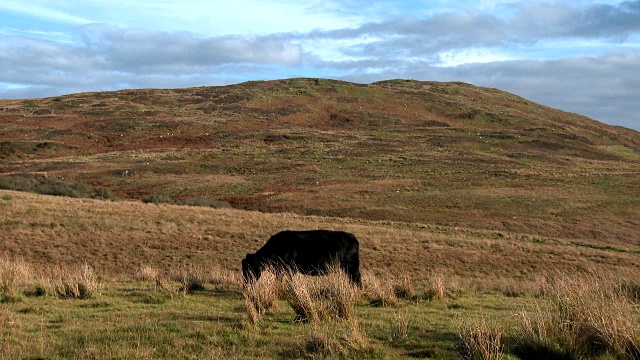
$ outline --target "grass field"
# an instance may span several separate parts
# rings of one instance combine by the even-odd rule
[[[364,85],[321,79],[289,79],[215,87],[180,89],[148,89],[76,94],[44,99],[0,100],[0,358],[17,359],[297,358],[640,359],[640,133],[553,109],[502,91],[465,84],[393,80]],[[264,277],[254,286],[239,281],[241,259],[260,248],[270,236],[284,229],[332,229],[352,232],[359,239],[364,288],[355,290],[335,277]]]
[[[578,356],[585,351],[549,336],[547,347],[524,346],[523,312],[532,311],[540,320],[539,308],[553,303],[557,284],[566,284],[570,278],[609,279],[589,289],[624,287],[636,296],[640,259],[631,249],[590,247],[560,239],[542,238],[526,234],[443,227],[422,224],[262,213],[241,210],[68,198],[4,191],[0,195],[0,241],[5,267],[1,274],[5,290],[0,310],[2,349],[9,358],[288,358],[458,358],[467,354],[461,334],[500,334],[503,356],[527,353],[534,357],[548,351],[559,356]],[[355,315],[350,320],[295,321],[295,312],[283,297],[254,324],[247,312],[240,278],[240,261],[248,251],[254,252],[272,234],[281,229],[305,229],[330,228],[352,231],[360,240],[365,287],[353,305]],[[45,286],[60,277],[60,268],[72,273],[85,263],[95,270],[95,289],[85,298],[61,297]],[[637,320],[631,324],[631,343],[638,347],[638,307],[630,300],[617,316]],[[196,271],[215,274],[202,279],[203,287],[187,292],[179,274]],[[613,349],[586,348],[599,358],[615,358]],[[155,275],[141,276],[144,267],[154,268]],[[28,268],[21,277],[6,269]],[[167,279],[154,283],[153,276]]]

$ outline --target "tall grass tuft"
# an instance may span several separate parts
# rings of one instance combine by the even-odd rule
[[[28,280],[30,273],[26,264],[20,260],[11,260],[4,258],[0,258],[0,302],[5,303],[21,301],[21,297],[22,289]]]
[[[207,283],[212,285],[214,289],[220,291],[224,290],[228,290],[237,288],[240,284],[240,280],[236,273],[227,269],[224,269],[217,265],[215,265],[208,269],[206,281]]]
[[[72,268],[65,268],[59,267],[56,271],[52,283],[54,292],[58,297],[63,298],[87,299],[92,298],[99,294],[101,290],[101,285],[91,267],[85,263],[85,264]]]
[[[242,291],[245,301],[245,306],[249,322],[256,325],[261,319],[263,314],[268,311],[276,305],[276,301],[278,297],[279,287],[279,281],[274,268],[268,267],[262,271],[260,278],[254,281],[249,282],[245,284]]]
[[[359,290],[351,282],[348,276],[337,266],[332,266],[329,270],[327,275],[318,277],[306,277],[297,274],[287,278],[286,282],[284,295],[285,299],[291,306],[296,314],[296,320],[301,321],[315,322],[320,320],[327,319],[345,320],[352,319],[355,315],[355,304],[359,295]]]
[[[391,340],[402,340],[408,338],[409,322],[409,317],[408,312],[401,313],[396,311],[393,318],[392,325]]]
[[[286,279],[284,290],[284,298],[292,308],[296,314],[295,321],[316,322],[321,318],[317,307],[313,299],[313,291],[310,287],[308,281],[300,275],[296,274]]]
[[[136,273],[135,276],[136,279],[142,281],[151,281],[151,282],[155,281],[158,276],[159,276],[159,272],[156,268],[152,266],[147,264],[142,264]]]
[[[393,289],[395,296],[399,299],[412,299],[416,298],[415,288],[412,280],[410,277],[405,275],[396,280],[393,285]]]
[[[561,353],[575,358],[592,357],[607,352],[620,359],[640,359],[640,325],[638,321],[640,310],[630,297],[627,291],[619,285],[618,281],[601,274],[592,274],[588,276],[574,277],[560,276],[549,288],[545,298],[547,302],[535,311],[521,314],[522,323],[519,346],[515,351],[523,353],[539,351]]]
[[[177,269],[173,269],[170,274],[171,280],[178,282],[180,286],[179,292],[184,296],[189,293],[205,289],[205,285],[207,276],[207,271],[205,267],[201,266],[189,266]]]
[[[371,273],[363,273],[363,285],[366,298],[367,298],[372,305],[381,307],[398,306],[399,302],[395,290],[393,286],[393,282],[388,279],[384,281],[380,280],[377,276]]]
[[[368,338],[355,319],[353,319],[345,323],[340,324],[323,322],[324,323],[314,324],[304,344],[301,355],[305,358],[348,358],[356,359],[366,357],[371,352],[370,345]],[[376,358],[382,358],[380,355]]]
[[[464,323],[459,326],[459,334],[463,347],[461,354],[465,359],[474,360],[496,360],[504,358],[503,349],[504,348],[502,331],[488,324],[484,318],[480,318]]]
[[[425,290],[425,298],[429,300],[444,300],[447,296],[446,288],[445,286],[443,277],[439,275],[431,273],[428,277],[427,287]]]

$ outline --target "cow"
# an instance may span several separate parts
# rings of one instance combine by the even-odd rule
[[[242,263],[242,271],[245,282],[257,280],[266,266],[270,266],[292,272],[297,272],[307,275],[325,275],[332,264],[337,264],[342,271],[347,275],[353,284],[361,287],[361,277],[359,269],[359,242],[353,234],[341,231],[320,230],[300,231],[294,231],[286,230],[271,236],[263,247],[253,254],[248,253]]]

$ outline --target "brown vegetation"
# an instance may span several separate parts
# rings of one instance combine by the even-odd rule
[[[457,83],[391,81],[362,85],[318,79],[290,79],[222,87],[81,94],[46,99],[0,101],[0,352],[11,358],[222,358],[241,353],[240,358],[345,358],[450,357],[456,352],[468,358],[500,358],[511,354],[524,358],[639,358],[640,240],[640,134],[545,107],[501,91]],[[327,277],[277,276],[273,270],[251,284],[240,284],[240,260],[282,229],[303,230],[322,228],[353,232],[360,242],[363,289],[355,289],[337,273]]]
[[[362,85],[318,79],[293,79],[277,81],[248,83],[233,86],[166,90],[131,90],[102,93],[86,93],[46,99],[0,101],[0,187],[69,196],[136,199],[154,203],[168,203],[349,218],[398,221],[530,234],[542,238],[565,238],[590,244],[637,250],[640,202],[640,135],[634,131],[602,124],[578,115],[547,108],[505,92],[458,83],[391,81]]]

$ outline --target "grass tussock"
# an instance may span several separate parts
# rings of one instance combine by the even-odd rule
[[[365,296],[372,305],[382,307],[399,306],[399,301],[393,285],[393,281],[389,281],[390,277],[388,275],[384,280],[371,273],[363,273],[363,284]]]
[[[19,302],[23,296],[38,296],[49,295],[61,298],[90,299],[99,294],[101,290],[101,285],[93,269],[87,264],[72,266],[45,267],[37,268],[33,265],[19,259],[0,258],[0,302]]]
[[[240,283],[236,274],[229,270],[223,269],[217,265],[212,267],[200,266],[192,265],[179,268],[171,269],[168,276],[164,274],[155,267],[144,263],[134,274],[134,278],[139,281],[150,282],[154,282],[157,288],[171,297],[178,295],[186,296],[189,293],[205,290],[210,285],[214,291],[226,291],[239,288]]]
[[[61,298],[88,299],[93,298],[101,293],[101,285],[93,269],[88,264],[83,264],[72,268],[59,268],[54,272],[56,273],[51,282],[55,294]]]
[[[0,302],[4,303],[15,302],[19,301],[24,288],[30,281],[32,277],[31,268],[23,260],[11,260],[3,258],[0,258]]]
[[[147,264],[144,264],[140,266],[140,267],[137,271],[134,276],[134,278],[140,281],[150,282],[154,282],[157,278],[159,276],[159,272],[156,268],[152,266]]]
[[[277,302],[280,285],[280,281],[274,268],[268,268],[263,270],[260,278],[254,281],[248,282],[244,285],[242,292],[245,300],[245,308],[247,312],[248,321],[252,324],[257,324],[261,319],[264,314],[275,306]]]
[[[285,283],[285,287],[284,298],[291,306],[296,314],[296,320],[301,321],[316,322],[320,320],[327,319],[346,320],[355,318],[355,304],[359,296],[359,289],[352,284],[348,276],[336,266],[332,266],[326,276],[316,277],[306,277],[297,274],[293,276],[288,277]]]
[[[545,302],[534,311],[521,313],[521,328],[518,346],[516,352],[524,356],[534,353],[551,353],[576,358],[592,357],[604,354],[610,354],[619,359],[640,359],[640,310],[625,287],[620,286],[620,281],[600,274],[577,277],[561,276],[551,284],[545,297]]]
[[[459,329],[459,335],[462,346],[461,354],[465,359],[474,360],[496,360],[504,358],[503,349],[504,349],[503,334],[497,327],[488,323],[484,318],[476,319],[460,324]]]
[[[370,357],[371,353],[375,351],[365,333],[355,319],[340,325],[329,323],[315,324],[305,340],[301,355],[305,358],[309,358],[313,359],[318,358],[322,359],[335,357],[348,359],[350,358],[357,359]]]
[[[427,286],[425,290],[425,298],[429,300],[444,300],[447,296],[447,290],[445,285],[444,278],[440,275],[431,273],[428,277]]]
[[[410,319],[408,312],[399,312],[399,311],[394,314],[392,323],[391,340],[403,340],[407,338],[409,329]]]

